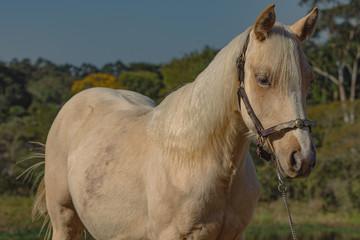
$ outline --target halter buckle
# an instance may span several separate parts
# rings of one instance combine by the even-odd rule
[[[256,150],[257,156],[267,161],[271,161],[273,157],[274,156],[263,148],[264,144],[265,143],[264,138],[263,139],[260,135],[257,141],[257,148]]]

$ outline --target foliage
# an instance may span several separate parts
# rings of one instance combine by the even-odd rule
[[[359,75],[360,47],[360,17],[359,13],[360,9],[360,4],[358,0],[341,1],[337,0],[300,0],[301,4],[305,4],[312,7],[317,6],[320,8],[320,18],[318,21],[316,34],[317,38],[310,44],[312,47],[308,49],[310,62],[314,67],[315,72],[329,83],[328,85],[336,85],[331,90],[337,92],[332,96],[336,100],[346,101],[348,99],[353,102],[357,97],[356,94],[360,89],[358,81]],[[322,101],[330,95],[322,97],[314,97],[318,100]],[[316,94],[322,95],[324,91],[316,91]],[[344,119],[348,121],[345,114]],[[352,115],[349,120],[352,121]]]
[[[131,63],[127,68],[126,66],[126,71],[135,72],[143,71],[156,73],[159,74],[160,74],[160,70],[161,66],[160,65],[156,65],[147,63],[143,63],[142,62],[138,63]]]
[[[124,63],[120,61],[116,61],[115,63],[108,63],[103,66],[100,71],[100,72],[114,76],[118,76],[124,71],[128,68],[127,67]]]
[[[18,71],[10,68],[7,68],[4,64],[0,64],[0,119],[6,119],[9,114],[21,115],[25,111],[23,110],[29,106],[31,100],[31,96],[26,88],[26,80],[25,75]]]
[[[165,95],[172,91],[176,88],[186,83],[194,80],[205,68],[211,61],[215,57],[217,50],[209,48],[210,47],[205,47],[201,53],[195,52],[190,53],[181,59],[175,59],[161,68],[161,72],[163,76],[163,80],[165,88],[161,94]]]
[[[123,87],[117,82],[116,81],[115,77],[108,74],[100,73],[93,73],[81,80],[75,81],[71,88],[71,91],[75,93],[79,92],[86,89],[94,87],[104,87],[118,89],[119,89]]]
[[[158,100],[159,98],[159,93],[160,91],[163,87],[164,86],[158,74],[153,72],[147,71],[141,71],[137,72],[126,72],[122,73],[118,79],[118,82],[125,88],[129,90],[138,92],[144,95],[149,97],[154,100]]]

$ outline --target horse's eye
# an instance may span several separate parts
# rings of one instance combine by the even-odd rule
[[[271,83],[266,73],[258,73],[255,75],[257,82],[261,85],[266,86],[270,86],[271,84]]]

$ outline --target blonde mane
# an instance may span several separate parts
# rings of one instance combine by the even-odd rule
[[[237,107],[236,98],[236,93],[238,84],[237,79],[236,61],[251,29],[250,28],[237,37],[219,52],[214,59],[204,71],[193,82],[186,85],[171,94],[157,107],[153,110],[153,114],[147,128],[151,137],[171,153],[173,157],[188,157],[196,155],[199,156],[205,152],[207,148],[214,147],[215,152],[223,144],[228,143],[230,139],[218,139],[228,135],[224,132],[234,133],[240,130],[233,126],[229,125],[229,121],[238,121],[241,114],[230,114]],[[220,148],[219,152],[224,152]]]
[[[280,23],[275,23],[267,39],[262,43],[259,59],[261,59],[265,65],[270,67],[269,72],[271,73],[270,77],[275,85],[279,83],[282,94],[295,89],[301,89],[301,77],[300,60],[305,59],[304,54],[301,48],[300,42],[296,38],[289,28]]]

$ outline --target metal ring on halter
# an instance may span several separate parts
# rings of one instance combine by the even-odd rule
[[[278,189],[281,193],[285,193],[287,190],[287,186],[280,183],[279,182]]]

